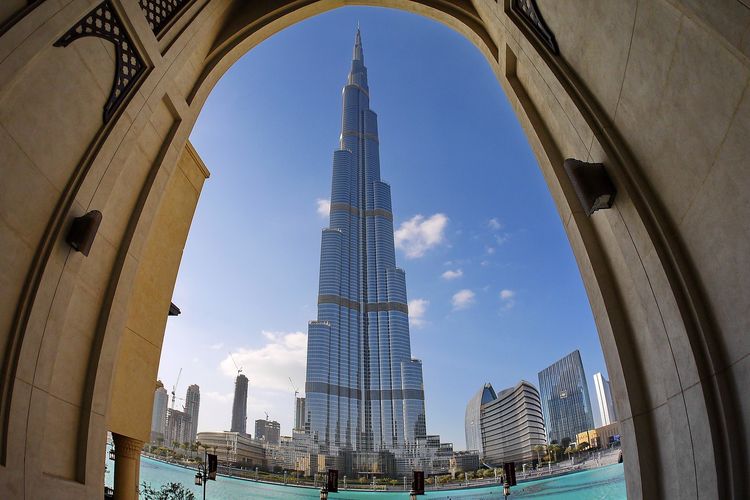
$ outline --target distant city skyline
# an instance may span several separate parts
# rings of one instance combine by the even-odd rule
[[[181,367],[182,381],[200,383],[202,397],[198,431],[230,430],[236,370],[230,351],[249,378],[248,420],[268,417],[280,422],[283,435],[291,434],[295,410],[295,388],[304,385],[308,319],[315,317],[319,239],[330,201],[330,151],[338,145],[341,76],[349,70],[350,55],[340,49],[351,44],[352,28],[359,19],[366,35],[373,104],[381,116],[380,153],[394,191],[394,238],[399,262],[409,275],[409,318],[414,356],[423,360],[429,431],[464,448],[464,404],[485,381],[504,388],[522,379],[534,381],[538,371],[571,350],[581,349],[589,373],[606,371],[586,294],[560,219],[526,139],[496,79],[476,47],[449,28],[416,15],[380,8],[347,7],[316,16],[271,37],[238,61],[214,87],[190,138],[211,171],[200,199],[172,299],[183,314],[169,319],[158,376],[171,388]]]

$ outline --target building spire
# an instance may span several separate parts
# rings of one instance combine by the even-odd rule
[[[357,29],[355,39],[355,43],[353,51],[353,60],[359,61],[364,63],[363,53],[359,23],[358,21],[357,25]]]

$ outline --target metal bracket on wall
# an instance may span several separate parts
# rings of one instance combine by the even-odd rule
[[[105,0],[85,16],[53,45],[57,47],[65,47],[77,39],[89,36],[102,38],[113,43],[115,47],[115,76],[112,88],[104,108],[103,118],[105,123],[110,120],[145,70],[146,66],[142,58],[135,48],[120,18],[110,0]]]
[[[537,5],[536,0],[511,0],[511,9],[518,14],[531,29],[540,39],[555,55],[559,55],[559,49],[554,35],[545,22]]]

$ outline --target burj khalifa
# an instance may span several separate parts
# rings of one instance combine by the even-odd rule
[[[370,96],[359,28],[356,34],[350,73],[342,92],[343,107],[339,150],[334,151],[329,226],[322,230],[317,320],[309,322],[306,382],[306,424],[312,439],[323,453],[334,454],[345,450],[367,452],[396,451],[406,449],[427,435],[421,360],[411,358],[411,353],[405,272],[396,266],[390,186],[380,178],[379,145],[376,113],[370,109]]]

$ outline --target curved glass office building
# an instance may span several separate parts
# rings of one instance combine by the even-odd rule
[[[322,453],[335,454],[341,450],[394,451],[403,448],[426,436],[425,411],[421,361],[411,359],[405,272],[396,267],[390,186],[380,179],[377,115],[369,108],[369,90],[360,34],[357,29],[351,69],[343,93],[343,110],[339,149],[333,153],[333,169],[329,227],[322,231],[318,309],[318,319],[309,323],[306,386],[306,409],[310,434]]]
[[[533,447],[546,444],[544,421],[539,393],[533,385],[525,380],[496,394],[490,383],[486,384],[470,401],[467,406],[465,425],[467,448],[478,450],[484,462],[490,465],[498,465],[508,462],[524,462],[533,460],[536,456]]]

